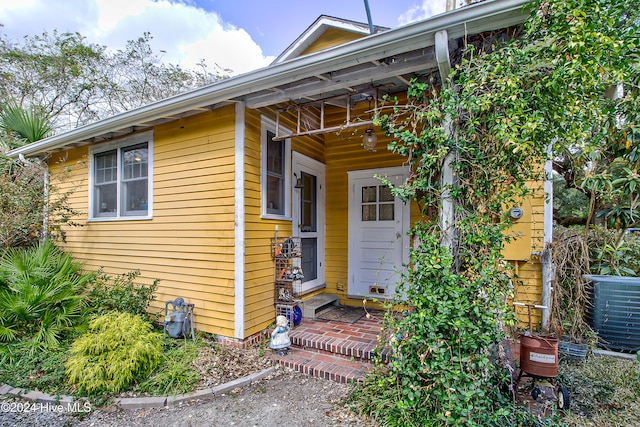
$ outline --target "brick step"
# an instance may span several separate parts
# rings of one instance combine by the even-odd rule
[[[308,332],[298,333],[295,331],[290,334],[292,346],[307,350],[329,354],[338,355],[349,358],[353,358],[362,361],[370,361],[377,343],[369,340],[355,337],[344,338],[332,337]]]
[[[353,361],[343,356],[307,350],[295,347],[289,347],[289,354],[280,356],[274,354],[274,358],[281,366],[290,368],[302,373],[316,377],[334,381],[340,383],[349,383],[361,380],[365,374],[371,370],[372,366],[370,363],[359,361]]]
[[[379,323],[375,320],[363,319],[354,324],[333,321],[309,320],[305,319],[300,326],[292,330],[289,334],[292,346],[308,350],[343,356],[347,358],[352,358],[358,361],[370,361],[373,355],[373,351],[378,344],[378,335],[380,331]]]

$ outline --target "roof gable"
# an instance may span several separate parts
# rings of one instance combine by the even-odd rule
[[[274,60],[273,64],[280,63],[298,57],[323,50],[361,38],[370,34],[368,24],[338,18],[325,15],[322,15],[309,27],[282,53]],[[374,31],[377,32],[388,30],[386,27],[374,26]]]

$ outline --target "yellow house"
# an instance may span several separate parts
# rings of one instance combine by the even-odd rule
[[[181,297],[194,304],[196,328],[241,343],[257,335],[275,320],[274,283],[278,273],[274,267],[272,238],[300,238],[303,278],[295,289],[296,297],[307,302],[318,295],[336,296],[341,304],[360,305],[363,297],[392,297],[397,275],[408,255],[407,230],[415,212],[390,194],[375,175],[401,181],[408,176],[401,157],[387,151],[385,135],[371,123],[371,111],[384,94],[404,94],[410,81],[442,72],[437,52],[454,53],[466,36],[508,28],[526,21],[525,0],[497,0],[480,3],[392,30],[376,28],[373,35],[365,24],[322,16],[303,33],[272,65],[102,120],[14,150],[11,156],[37,156],[47,160],[52,177],[58,169],[68,169],[71,175],[60,184],[62,190],[75,188],[69,203],[84,214],[74,220],[83,226],[68,229],[65,247],[90,268],[118,274],[139,268],[143,282],[161,279],[153,311],[164,310],[164,301]],[[542,265],[536,257],[550,234],[549,206],[540,190],[537,196],[523,202],[515,231],[521,235],[505,252],[516,265],[521,281],[516,299],[540,303],[542,288]],[[375,149],[365,150],[363,135],[377,137]]]

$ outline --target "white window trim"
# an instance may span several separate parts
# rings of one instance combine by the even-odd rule
[[[131,220],[148,220],[153,218],[153,130],[125,137],[108,143],[102,143],[89,147],[88,153],[89,161],[88,173],[89,175],[88,186],[88,222],[130,221]],[[122,166],[119,165],[117,171],[117,184],[118,188],[117,207],[117,216],[113,217],[94,217],[94,159],[96,154],[133,145],[145,143],[145,141],[148,145],[148,204],[147,215],[135,216],[120,216],[121,202],[121,178]]]
[[[291,215],[291,170],[292,165],[291,148],[291,139],[285,139],[285,151],[284,155],[285,159],[284,184],[284,214],[273,214],[267,212],[267,193],[266,189],[267,177],[267,132],[270,131],[277,135],[280,134],[287,134],[292,133],[280,126],[280,132],[276,132],[276,123],[272,120],[266,117],[262,116],[261,121],[261,175],[260,182],[261,204],[261,219],[292,220]]]

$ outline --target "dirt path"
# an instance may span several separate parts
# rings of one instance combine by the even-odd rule
[[[0,413],[0,426],[42,427],[47,426],[118,427],[122,426],[137,427],[147,427],[228,426],[284,426],[365,426],[373,424],[358,417],[343,406],[348,392],[349,386],[330,381],[314,378],[288,370],[279,369],[269,377],[244,389],[217,397],[207,402],[198,402],[176,408],[168,408],[131,411],[107,409],[97,409],[88,416],[81,418],[74,416],[38,412],[22,413]]]

